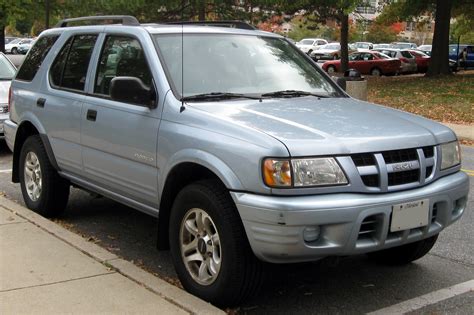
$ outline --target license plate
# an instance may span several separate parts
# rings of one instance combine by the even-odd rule
[[[392,217],[390,229],[391,232],[395,232],[410,229],[424,226],[428,225],[429,215],[429,199],[421,200],[394,205],[392,208]]]

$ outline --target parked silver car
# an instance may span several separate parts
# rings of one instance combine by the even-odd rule
[[[455,134],[447,127],[419,116],[352,99],[306,55],[279,35],[256,30],[247,24],[228,28],[221,21],[219,26],[140,24],[134,17],[124,16],[72,19],[77,23],[103,19],[121,24],[66,27],[71,20],[60,22],[59,27],[43,32],[27,56],[12,84],[11,113],[5,124],[7,144],[13,151],[12,182],[20,182],[25,205],[46,216],[58,215],[66,208],[71,184],[108,197],[158,218],[158,245],[160,249],[169,248],[179,279],[186,290],[219,306],[234,305],[255,293],[262,279],[263,261],[277,263],[312,261],[329,256],[343,256],[369,253],[371,258],[388,264],[404,264],[422,257],[433,247],[440,232],[460,218],[465,210],[469,186],[468,176],[460,170],[460,149]]]
[[[11,81],[16,73],[16,69],[14,65],[10,61],[1,51],[0,54],[0,140],[4,139],[4,121],[8,118],[9,112],[8,101]]]
[[[393,58],[397,58],[401,61],[401,65],[399,73],[402,74],[406,74],[415,73],[419,70],[418,69],[415,57],[407,50],[392,49],[384,48],[375,48],[374,51],[377,51],[389,56]]]

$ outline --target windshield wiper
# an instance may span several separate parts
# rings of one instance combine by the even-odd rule
[[[265,93],[260,96],[264,97],[268,97],[287,98],[297,97],[308,96],[314,96],[320,98],[326,98],[330,96],[326,95],[317,94],[305,91],[293,90],[283,90],[281,91],[277,91],[273,92]]]
[[[207,93],[192,95],[184,97],[181,98],[181,101],[196,101],[217,100],[222,100],[229,99],[242,98],[260,100],[261,98],[262,97],[248,95],[246,94],[235,93],[221,92],[210,92],[212,93]]]

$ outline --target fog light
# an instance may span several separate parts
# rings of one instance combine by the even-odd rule
[[[311,227],[306,227],[303,232],[303,237],[306,242],[312,242],[318,239],[320,235],[320,232],[321,230],[319,226],[313,226]]]

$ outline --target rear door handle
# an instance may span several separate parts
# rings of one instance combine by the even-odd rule
[[[92,121],[96,121],[97,113],[97,112],[98,111],[89,109],[88,111],[87,109],[87,114],[86,116],[87,120]]]
[[[39,107],[43,108],[45,105],[46,99],[44,98],[41,98],[37,99],[36,105]]]

